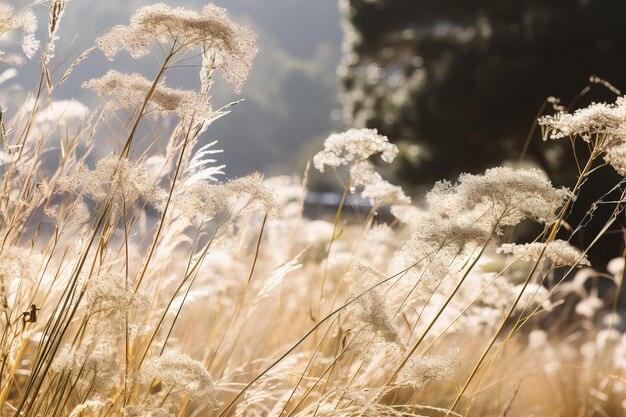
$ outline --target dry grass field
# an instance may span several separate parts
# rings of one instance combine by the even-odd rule
[[[587,179],[603,168],[626,175],[626,99],[617,95],[615,103],[598,103],[569,113],[560,108],[538,120],[546,140],[564,140],[586,150],[586,160],[571,158],[579,170],[578,181],[567,188],[556,188],[541,170],[520,166],[504,166],[438,183],[417,203],[379,173],[380,165],[393,163],[399,149],[374,130],[352,129],[330,135],[302,176],[265,178],[260,173],[225,181],[216,144],[203,142],[202,135],[218,117],[237,117],[237,108],[210,102],[213,82],[227,82],[240,93],[257,51],[253,31],[230,20],[225,10],[209,4],[198,12],[159,4],[139,8],[126,25],[113,27],[74,62],[58,62],[54,52],[67,1],[51,0],[47,39],[35,39],[36,20],[31,10],[0,3],[0,36],[6,39],[2,68],[6,79],[18,59],[41,67],[41,77],[28,86],[29,98],[2,118],[0,172],[0,416],[5,417],[359,416],[524,416],[601,417],[626,415],[626,316],[618,304],[624,272],[623,248],[616,248],[610,265],[591,266],[586,255],[591,248],[578,248],[569,242],[586,224],[569,224],[568,215]],[[118,55],[155,58],[143,76],[104,69],[82,85],[102,99],[100,107],[88,108],[77,101],[55,100],[55,94],[84,58],[101,52],[114,63]],[[331,222],[302,215],[308,179],[315,175],[334,176],[345,192]],[[622,196],[601,199],[588,208],[590,217],[600,203],[613,209],[597,239],[624,214],[624,180],[606,187]],[[175,68],[198,78],[195,92],[167,87],[166,74]],[[539,231],[532,241],[518,243],[516,230],[533,223]],[[349,205],[351,194],[370,201],[370,211]],[[392,222],[378,222],[377,210],[390,209]]]

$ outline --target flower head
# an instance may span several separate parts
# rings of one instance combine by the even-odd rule
[[[192,222],[201,222],[212,219],[220,213],[224,214],[228,218],[232,218],[244,212],[257,211],[263,211],[272,216],[276,216],[280,210],[273,194],[272,190],[262,184],[261,177],[257,175],[251,175],[219,184],[214,184],[204,181],[193,181],[183,185],[175,193],[175,197],[172,202],[174,209],[185,218]]]
[[[365,327],[366,331],[372,332],[379,341],[401,345],[402,343],[399,332],[393,321],[393,316],[383,292],[378,288],[373,288],[359,298],[355,303],[350,306],[350,310],[355,314],[355,320]],[[352,286],[354,296],[378,283],[384,281],[385,276],[371,266],[366,264],[356,258],[351,262],[349,272],[346,280]]]
[[[315,168],[324,173],[325,166],[332,166],[337,167],[343,165],[347,165],[353,162],[361,162],[373,155],[380,153],[383,160],[389,163],[393,161],[398,153],[398,149],[396,145],[389,143],[387,137],[378,134],[377,130],[373,129],[351,129],[345,132],[332,134],[324,141],[324,150],[315,155],[313,161]]]
[[[174,394],[182,391],[188,395],[193,399],[202,398],[210,403],[214,403],[214,386],[211,376],[206,370],[203,364],[182,353],[174,351],[170,351],[161,356],[148,359],[140,369],[138,377],[139,381],[143,383],[148,383],[157,378],[161,383],[169,388]]]
[[[79,166],[76,174],[59,178],[59,188],[64,191],[68,191],[86,195],[99,203],[110,201],[115,210],[132,207],[140,198],[144,198],[156,205],[162,198],[160,191],[151,180],[142,163],[135,163],[112,155],[99,161],[93,171],[83,165]]]
[[[152,82],[138,74],[124,74],[114,70],[110,70],[101,78],[89,80],[83,84],[83,88],[88,88],[93,90],[102,98],[109,96],[115,97],[121,107],[135,107],[145,99],[152,86]],[[150,96],[150,102],[158,112],[165,114],[174,112],[182,118],[197,120],[207,120],[213,118],[215,114],[208,103],[206,97],[193,91],[167,88],[160,82]]]
[[[556,240],[547,244],[539,242],[524,244],[503,244],[497,250],[499,253],[510,254],[524,261],[536,261],[541,253],[548,259],[556,266],[589,266],[590,264],[586,256],[580,251],[567,242],[562,240]]]
[[[139,8],[131,18],[128,26],[119,25],[95,41],[103,52],[110,60],[121,48],[126,50],[136,59],[150,53],[149,42],[154,39],[161,43],[172,43],[172,49],[201,48],[204,55],[203,70],[210,73],[217,68],[221,68],[227,81],[233,84],[239,92],[241,86],[246,79],[253,59],[257,53],[255,34],[247,27],[237,25],[229,19],[225,10],[212,4],[206,5],[200,13],[183,8],[172,8],[163,2]]]
[[[604,153],[604,160],[616,170],[622,176],[626,175],[626,95],[618,98],[613,104],[601,103],[593,103],[587,107],[576,110],[573,114],[560,112],[552,116],[545,116],[539,119],[539,124],[545,127],[544,138],[559,139],[557,138],[579,136],[584,140],[593,144],[595,150]]]
[[[552,116],[545,116],[539,119],[539,124],[546,127],[544,138],[557,139],[570,136],[570,137],[579,136],[589,143],[594,135],[600,135],[605,136],[604,144],[608,145],[616,140],[623,140],[626,135],[626,97],[620,97],[614,104],[600,103],[593,103],[587,107],[576,110],[573,114],[565,112],[560,112]]]
[[[362,161],[353,165],[350,170],[351,183],[353,187],[360,186],[364,187],[360,194],[364,197],[368,199],[374,204],[408,205],[411,201],[409,197],[405,195],[401,187],[394,185],[383,179],[381,175],[374,170],[374,165],[367,161]]]
[[[459,176],[458,183],[454,184],[444,181],[437,183],[426,197],[431,209],[441,215],[451,216],[464,211],[472,211],[482,207],[485,211],[489,211],[496,222],[501,225],[515,225],[524,219],[529,219],[542,223],[550,223],[556,219],[557,210],[562,206],[570,194],[569,190],[562,188],[554,188],[543,172],[536,169],[514,169],[507,167],[498,167],[487,170],[484,175],[463,174]]]
[[[410,386],[420,390],[426,383],[432,380],[440,380],[453,377],[454,372],[454,368],[459,360],[460,350],[458,347],[457,349],[451,349],[444,355],[430,356],[426,355],[411,359],[407,365],[402,370],[399,374],[396,383],[399,386]]]

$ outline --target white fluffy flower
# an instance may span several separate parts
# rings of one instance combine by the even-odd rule
[[[593,136],[600,135],[605,137],[605,144],[608,145],[615,140],[619,140],[623,139],[626,132],[626,99],[620,96],[614,104],[598,103],[593,103],[587,107],[576,110],[573,114],[564,112],[560,112],[553,116],[545,116],[539,119],[539,124],[545,127],[545,131],[544,138],[559,139],[558,138],[579,136],[586,141],[591,141]]]
[[[28,58],[32,58],[39,47],[39,41],[35,37],[35,33],[37,29],[37,18],[29,8],[25,8],[16,13],[12,7],[5,3],[0,3],[0,39],[4,35],[15,30],[21,30],[22,35],[20,39],[20,44],[24,53]]]
[[[350,169],[351,184],[353,185],[352,192],[358,186],[362,186],[361,196],[370,200],[374,204],[407,205],[411,202],[410,198],[405,195],[401,187],[394,185],[383,179],[381,175],[374,170],[374,165],[367,161],[362,161],[353,165]]]
[[[247,27],[237,25],[229,19],[225,10],[212,4],[205,5],[200,13],[183,8],[174,8],[162,3],[140,7],[131,18],[128,26],[117,25],[108,33],[97,39],[97,44],[110,60],[120,50],[125,48],[135,59],[150,53],[149,40],[155,39],[162,43],[171,43],[178,48],[201,48],[205,56],[203,60],[203,72],[210,74],[215,68],[221,68],[227,81],[233,84],[238,92],[247,77],[253,59],[257,52],[255,34]]]
[[[313,159],[314,167],[323,173],[326,165],[335,167],[365,160],[371,156],[380,153],[383,160],[389,163],[393,161],[398,153],[398,149],[396,145],[389,143],[387,137],[381,135],[374,129],[351,129],[345,132],[332,134],[324,141],[324,150],[316,154]]]
[[[450,217],[454,216],[465,211],[471,211],[481,207],[492,215],[492,220],[501,225],[515,225],[526,218],[542,223],[550,223],[556,220],[558,210],[564,203],[570,194],[569,190],[562,188],[554,188],[543,172],[536,169],[514,169],[507,167],[498,167],[487,170],[484,175],[461,174],[456,185],[444,180],[436,184],[426,197],[431,211]]]
[[[161,356],[148,359],[142,366],[138,374],[138,380],[143,383],[149,383],[156,378],[159,381],[174,393],[183,392],[193,399],[201,398],[208,403],[214,403],[214,385],[211,376],[206,370],[203,364],[182,353],[174,351],[169,351]]]
[[[151,89],[153,83],[139,74],[126,74],[110,69],[105,75],[97,79],[92,79],[82,84],[84,88],[88,88],[93,90],[102,98],[111,96],[115,98],[121,107],[135,108],[143,102]],[[167,88],[161,81],[150,95],[149,102],[153,105],[156,111],[165,114],[174,112],[183,118],[199,121],[209,120],[217,116],[212,110],[205,96],[193,91]]]
[[[547,244],[539,242],[524,244],[503,244],[496,250],[500,253],[508,254],[525,261],[536,261],[546,246],[543,256],[548,259],[556,266],[589,266],[590,264],[586,256],[580,251],[567,242],[562,240],[556,240]]]

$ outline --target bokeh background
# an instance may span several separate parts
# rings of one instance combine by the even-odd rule
[[[436,2],[414,0],[215,0],[216,4],[228,9],[233,20],[251,26],[258,35],[259,52],[241,97],[233,95],[230,86],[218,81],[213,89],[213,102],[216,107],[241,98],[246,100],[233,109],[233,113],[216,122],[207,133],[207,141],[217,139],[224,152],[220,157],[230,178],[259,170],[269,174],[301,172],[307,159],[313,155],[329,132],[350,127],[374,127],[399,144],[402,152],[395,172],[405,185],[420,184],[426,186],[441,178],[454,179],[461,171],[477,172],[506,160],[515,160],[521,153],[536,114],[548,96],[561,97],[563,105],[615,100],[615,93],[600,85],[595,85],[582,97],[577,96],[592,74],[626,89],[626,24],[626,3],[621,0],[483,1],[444,0]],[[62,68],[92,44],[95,38],[114,25],[126,23],[131,13],[151,0],[71,0],[59,35],[63,38],[56,58]],[[93,94],[80,88],[82,81],[101,75],[111,66],[121,71],[137,71],[150,78],[155,66],[150,60],[134,60],[120,53],[112,66],[96,49],[79,67],[56,97],[76,98],[92,106],[99,102]],[[549,171],[556,183],[567,184],[575,173],[570,168],[569,149],[563,144],[542,144],[537,134],[529,145],[528,160]],[[40,70],[32,63],[23,67],[14,85],[32,85]],[[168,84],[173,87],[194,88],[187,73],[169,75]],[[181,0],[169,4],[198,9],[206,2],[199,0]],[[36,5],[42,22],[46,20],[47,4]],[[29,4],[30,0],[14,0],[18,6]]]

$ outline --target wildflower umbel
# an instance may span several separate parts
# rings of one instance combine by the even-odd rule
[[[383,293],[378,289],[373,289],[366,294],[359,298],[351,308],[355,315],[355,320],[365,325],[365,329],[373,333],[378,340],[401,345],[401,341],[398,330],[393,322],[393,317]],[[351,286],[353,286],[354,295],[375,284],[384,280],[385,276],[372,267],[357,259],[351,262],[347,279]]]
[[[548,138],[555,139],[579,136],[585,141],[593,145],[594,151],[604,154],[604,160],[616,170],[622,176],[626,175],[626,96],[616,98],[616,102],[611,104],[603,103],[593,103],[586,108],[578,109],[572,114],[564,112],[560,112],[552,116],[545,116],[539,119],[539,123],[545,128],[544,139]]]
[[[152,358],[145,362],[139,373],[139,381],[145,383],[150,383],[155,378],[170,389],[173,394],[183,391],[192,399],[201,398],[208,403],[212,404],[214,401],[214,395],[213,382],[211,376],[206,370],[203,364],[182,353],[174,351],[170,351],[159,357]]]
[[[144,198],[154,203],[163,199],[152,181],[142,163],[135,163],[125,160],[121,160],[115,156],[110,156],[99,161],[94,170],[89,170],[85,165],[78,165],[76,174],[59,178],[59,189],[87,196],[96,202],[103,203],[110,199],[113,208],[132,207],[140,198]]]
[[[500,225],[515,225],[526,218],[541,223],[549,224],[556,220],[558,210],[570,195],[570,191],[564,188],[554,188],[543,172],[536,169],[520,169],[516,170],[508,167],[499,167],[486,170],[484,175],[463,174],[459,176],[458,183],[454,185],[446,180],[436,184],[426,197],[431,210],[446,216],[452,216],[463,211],[474,210],[478,207],[483,207],[490,212]]]
[[[184,185],[175,192],[175,198],[172,204],[176,212],[190,221],[195,222],[209,220],[221,213],[228,218],[245,212],[261,210],[275,217],[280,211],[272,191],[261,183],[261,178],[257,174],[232,180],[221,184],[214,184],[204,181],[195,181]]]
[[[121,49],[127,50],[132,57],[137,58],[147,55],[151,50],[149,44],[150,40],[154,39],[163,44],[172,43],[172,50],[181,50],[189,48],[200,48],[205,55],[203,62],[204,69],[210,73],[216,68],[222,68],[225,79],[236,87],[237,93],[248,76],[252,61],[257,52],[256,44],[256,36],[249,28],[235,24],[229,19],[225,10],[212,4],[206,5],[200,13],[183,8],[173,8],[163,2],[139,8],[130,20],[130,24],[126,26],[122,25],[115,26],[109,33],[97,39],[97,45],[110,60]]]
[[[590,266],[588,259],[584,254],[567,242],[562,240],[557,240],[546,244],[538,242],[526,244],[503,244],[497,249],[498,253],[510,254],[524,261],[536,261],[543,250],[543,247],[546,246],[544,253],[545,258],[549,259],[555,266]]]
[[[362,161],[352,166],[350,170],[350,175],[353,186],[363,186],[361,194],[364,198],[368,198],[373,203],[397,205],[408,205],[411,201],[409,197],[405,195],[401,187],[394,185],[383,179],[381,175],[375,171],[373,164],[368,161]]]
[[[84,83],[82,87],[94,90],[102,98],[113,96],[122,107],[133,107],[147,96],[152,84],[149,80],[138,74],[124,74],[114,70],[110,70],[102,77],[98,79],[92,79]],[[165,114],[175,112],[183,119],[208,120],[215,115],[205,97],[193,91],[167,88],[160,82],[150,96],[150,101],[158,112]]]
[[[539,119],[539,124],[545,127],[544,139],[555,139],[579,136],[589,143],[594,136],[601,135],[605,146],[609,146],[617,141],[623,140],[626,135],[626,97],[619,97],[614,104],[600,103],[593,103],[587,107],[577,110],[572,114],[564,112],[560,112],[553,116],[545,116]]]
[[[338,167],[342,165],[347,165],[353,162],[361,162],[376,154],[380,153],[383,160],[388,163],[392,162],[398,154],[398,149],[396,145],[389,143],[387,137],[378,134],[377,130],[373,129],[351,129],[345,132],[332,134],[324,141],[324,150],[316,154],[313,159],[314,167],[323,173],[326,166]]]
[[[412,360],[403,370],[398,377],[395,385],[402,386],[411,386],[418,389],[423,387],[429,380],[440,380],[453,377],[454,371],[454,367],[459,359],[460,349],[449,349],[446,355],[428,356],[422,356]]]

